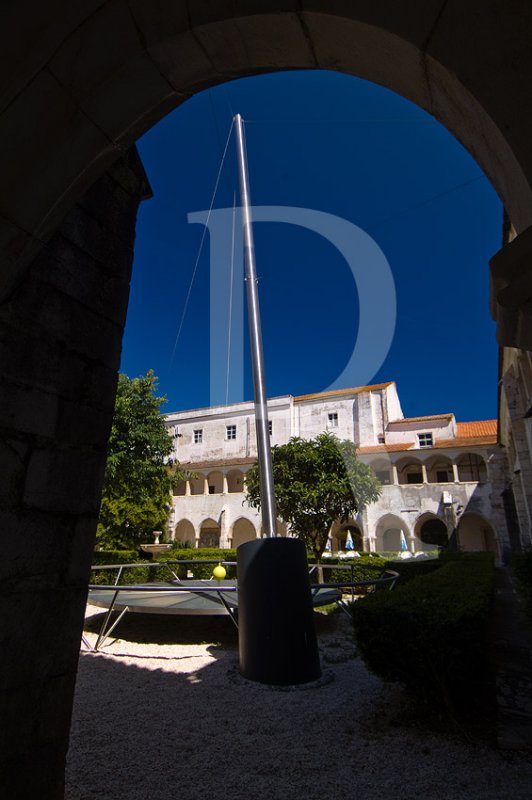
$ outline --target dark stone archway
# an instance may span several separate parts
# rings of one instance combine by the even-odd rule
[[[30,266],[8,302],[0,306],[0,460],[1,464],[0,505],[2,556],[0,571],[0,720],[0,785],[7,798],[62,798],[63,777],[85,602],[98,513],[107,439],[110,431],[132,262],[136,212],[139,203],[150,191],[139,158],[134,150],[97,181],[72,211]]]
[[[530,145],[532,129],[532,56],[529,45],[532,9],[527,2],[436,0],[418,3],[377,0],[371,3],[347,0],[241,0],[237,2],[188,2],[176,0],[79,0],[75,5],[61,0],[43,4],[28,0],[10,6],[0,32],[2,67],[0,74],[0,241],[4,256],[0,292],[4,298],[43,241],[47,241],[65,214],[94,180],[148,128],[198,90],[237,77],[282,69],[332,69],[363,77],[393,89],[434,114],[469,150],[494,184],[518,234],[532,224],[532,155]]]
[[[431,0],[421,3],[393,0],[240,0],[233,2],[161,0],[52,0],[46,3],[24,0],[4,10],[0,35],[0,308],[1,508],[5,549],[0,597],[3,653],[1,691],[3,785],[11,799],[37,795],[43,799],[60,798],[77,649],[97,511],[105,445],[109,429],[127,296],[136,206],[147,190],[142,172],[134,160],[111,167],[151,125],[198,90],[237,77],[279,69],[314,68],[333,69],[367,78],[399,92],[435,115],[471,152],[499,192],[518,237],[498,261],[493,298],[493,314],[516,315],[529,298],[521,282],[513,295],[505,290],[530,270],[532,210],[532,52],[529,45],[532,9],[528,2]],[[528,324],[526,312],[519,326],[505,325],[517,338]]]

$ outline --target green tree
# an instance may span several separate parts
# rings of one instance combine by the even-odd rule
[[[176,480],[183,475],[181,471],[170,466],[169,462],[172,449],[172,441],[165,426],[161,408],[167,398],[156,395],[157,379],[151,370],[144,376],[131,379],[123,373],[119,376],[113,421],[107,452],[107,458],[97,536],[99,544],[106,547],[123,548],[135,547],[141,542],[152,542],[152,530],[165,530],[170,506],[170,492]]]
[[[348,440],[339,441],[333,434],[324,433],[311,440],[294,437],[285,445],[273,446],[272,451],[273,471],[278,514],[283,521],[290,525],[291,532],[303,540],[316,558],[320,558],[325,548],[331,525],[337,520],[344,522],[380,496],[381,485],[370,468],[358,461],[356,446]],[[246,501],[253,507],[260,509],[259,467],[256,463],[246,475],[247,494]]]

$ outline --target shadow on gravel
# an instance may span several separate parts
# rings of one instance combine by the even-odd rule
[[[229,617],[170,615],[127,613],[110,636],[109,642],[119,639],[128,642],[144,644],[151,643],[159,645],[194,644],[214,643],[226,649],[238,649],[238,631]],[[100,614],[96,614],[85,620],[84,631],[98,635],[105,613]]]

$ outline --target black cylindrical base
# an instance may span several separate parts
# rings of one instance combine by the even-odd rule
[[[321,674],[305,546],[301,540],[285,538],[268,538],[244,543],[237,548],[238,579],[238,607],[240,672],[245,678],[263,683],[282,686],[300,684],[317,680]]]

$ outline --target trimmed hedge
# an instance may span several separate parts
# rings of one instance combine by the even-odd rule
[[[444,562],[440,559],[433,559],[429,560],[417,559],[408,559],[410,560],[386,561],[386,568],[395,571],[399,573],[399,580],[402,585],[414,579],[431,573],[440,568]]]
[[[370,581],[388,569],[399,573],[399,580],[402,584],[421,576],[432,572],[442,566],[442,561],[438,559],[424,560],[413,559],[402,561],[389,560],[381,554],[363,553],[359,558],[349,559],[328,558],[321,561],[321,565],[325,567],[328,565],[333,567],[337,565],[353,567],[353,575],[354,581]],[[351,570],[331,568],[323,570],[324,582],[351,582]],[[318,582],[317,569],[311,576],[312,582]],[[316,563],[314,559],[309,559],[309,563]],[[361,588],[360,593],[366,593]],[[367,591],[372,591],[371,586]],[[392,554],[396,558],[397,554]]]
[[[359,558],[353,559],[328,558],[321,561],[323,567],[346,566],[353,566],[354,581],[364,581],[371,580],[388,568],[399,572],[402,583],[432,571],[442,565],[440,560],[413,560],[393,562],[387,560],[389,553],[362,553]],[[171,560],[195,561],[200,560],[236,561],[236,549],[206,548],[194,549],[180,546],[162,552],[152,560],[160,563]],[[143,564],[151,560],[150,555],[136,550],[107,550],[94,552],[92,565],[136,563]],[[144,568],[140,566],[123,571],[120,583],[144,583],[156,580],[165,580],[171,576],[165,569]],[[194,565],[175,565],[171,568],[181,579],[185,579],[189,571],[198,579],[211,578],[213,565]],[[330,569],[323,570],[324,582],[351,582],[351,571],[347,569]],[[115,583],[116,570],[96,570],[91,575],[91,583],[100,584],[110,584]],[[236,578],[236,567],[226,567],[229,578]],[[318,573],[316,569],[311,576],[312,582],[318,582]],[[309,564],[316,564],[314,557],[308,557]],[[393,558],[397,553],[392,553]]]
[[[323,582],[328,583],[339,583],[345,581],[346,584],[350,584],[353,576],[353,581],[369,581],[379,577],[384,570],[386,565],[386,560],[372,554],[366,553],[361,554],[359,558],[348,559],[332,558],[322,559],[319,565],[323,568]],[[311,575],[311,582],[316,583],[320,582],[317,568]],[[308,558],[309,565],[316,564],[315,558]],[[352,568],[352,573],[351,569],[335,568],[336,567],[347,567]]]
[[[149,554],[141,554],[133,550],[110,550],[106,551],[96,551],[93,555],[93,565],[139,563],[139,567],[134,567],[123,571],[120,581],[121,584],[132,583],[144,583],[171,579],[170,573],[162,567],[158,568],[149,568],[141,565],[151,560]],[[207,548],[195,549],[181,547],[164,551],[152,560],[161,564],[166,561],[177,560],[195,561],[199,560],[236,561],[236,550]],[[210,578],[215,564],[191,565],[173,565],[172,570],[181,579],[185,579],[189,570],[193,573],[194,578],[203,579]],[[115,584],[117,570],[96,570],[91,573],[91,584]],[[236,577],[236,567],[226,567],[229,578]]]
[[[127,563],[136,563],[136,562],[149,560],[149,557],[143,558],[139,555],[139,551],[135,550],[98,550],[93,553],[92,565],[114,564]]]
[[[471,553],[445,558],[441,567],[431,574],[416,578],[390,592],[375,593],[354,603],[353,622],[360,652],[369,668],[385,680],[400,681],[418,693],[426,702],[455,714],[460,704],[471,708],[481,700],[491,675],[489,663],[490,624],[494,581],[494,561],[491,553]]]
[[[202,560],[229,561],[236,561],[236,549],[206,548],[195,549],[185,548],[176,548],[165,551],[157,556],[156,561],[161,562],[179,560],[193,561]],[[194,578],[199,579],[207,579],[211,577],[215,564],[189,564],[187,565],[173,565],[172,568],[179,578],[183,579],[187,577],[187,571],[192,572]],[[226,566],[227,578],[236,578],[236,567],[232,567]],[[164,575],[165,571],[162,569],[157,571],[158,575]]]

